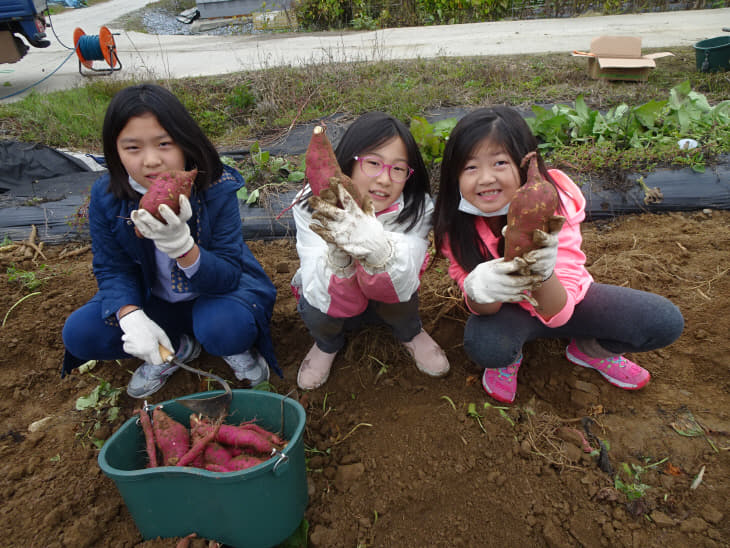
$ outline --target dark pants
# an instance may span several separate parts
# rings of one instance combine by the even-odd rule
[[[193,335],[210,355],[220,356],[238,354],[251,348],[259,335],[255,320],[246,307],[235,300],[223,297],[202,296],[192,301],[172,303],[153,297],[144,306],[145,313],[165,331],[176,350],[181,333]],[[63,330],[63,340],[68,353],[84,362],[91,359],[106,360],[129,358],[122,348],[122,331],[117,322],[102,319],[101,300],[92,300],[73,312],[66,321]]]
[[[616,355],[632,352],[641,352],[664,347],[675,341],[683,331],[684,321],[679,309],[667,299],[655,294],[617,286],[593,283],[582,301],[576,305],[573,315],[566,324],[553,328],[545,326],[541,321],[516,304],[504,304],[496,314],[488,316],[471,315],[466,323],[464,337],[464,349],[469,356],[480,368],[501,368],[513,363],[522,351],[523,343],[540,338],[563,338],[596,339],[602,348]]]
[[[422,325],[418,310],[419,304],[418,295],[416,291],[408,302],[396,303],[385,303],[371,300],[365,312],[357,316],[349,318],[338,318],[327,315],[309,304],[304,297],[300,297],[297,308],[305,324],[320,350],[329,353],[338,352],[345,344],[345,332],[356,330],[368,324],[386,324],[391,328],[396,338],[402,342],[409,342],[421,331]]]

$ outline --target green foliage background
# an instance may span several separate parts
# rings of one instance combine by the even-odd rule
[[[403,26],[464,23],[510,19],[551,18],[591,14],[615,14],[654,11],[666,11],[670,9],[692,9],[700,6],[696,2],[671,3],[666,0],[644,0],[624,2],[617,0],[592,1],[588,0],[404,0],[399,2],[388,0],[298,0],[293,7],[300,26],[306,29],[320,29],[352,27],[356,29],[371,29]],[[728,6],[726,0],[713,0],[701,3],[702,8],[719,8]]]

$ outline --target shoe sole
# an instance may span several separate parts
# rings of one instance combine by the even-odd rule
[[[566,358],[573,364],[596,371],[602,375],[609,383],[620,388],[628,390],[637,390],[642,388],[647,385],[650,379],[649,377],[643,384],[636,385],[638,384],[625,383],[610,376],[580,359],[570,353],[569,349],[566,349]]]

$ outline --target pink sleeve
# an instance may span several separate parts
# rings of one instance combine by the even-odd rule
[[[564,211],[560,213],[566,217],[566,221],[559,235],[559,246],[555,272],[565,289],[567,294],[566,304],[558,313],[546,321],[536,314],[532,306],[527,303],[520,303],[527,309],[541,320],[547,327],[558,327],[566,323],[572,316],[575,307],[582,299],[593,281],[592,277],[585,267],[586,258],[581,248],[582,244],[581,223],[585,217],[585,199],[580,190],[567,175],[558,170],[550,170],[550,173],[557,182]]]

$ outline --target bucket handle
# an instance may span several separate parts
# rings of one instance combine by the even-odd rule
[[[272,469],[273,474],[277,476],[281,476],[288,468],[289,457],[277,449],[273,447],[271,454],[271,458],[278,457],[278,458]]]

